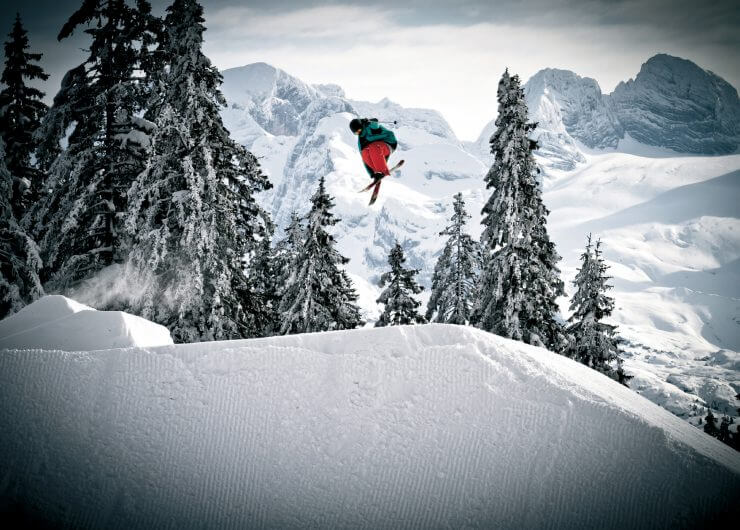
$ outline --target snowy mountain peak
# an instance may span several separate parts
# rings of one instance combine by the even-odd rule
[[[609,108],[598,84],[594,79],[581,77],[571,71],[550,68],[538,71],[524,86],[524,90],[531,120],[539,123],[534,135],[540,146],[538,153],[542,165],[549,169],[570,170],[586,160],[576,140],[591,148],[614,148],[623,134],[617,120]],[[488,156],[490,135],[496,130],[494,119],[484,129],[476,144],[479,152]]]
[[[534,136],[540,144],[539,154],[545,167],[570,171],[585,160],[577,141],[590,148],[615,148],[623,135],[623,131],[616,117],[609,107],[607,99],[602,93],[599,85],[594,79],[580,76],[571,71],[548,68],[540,71],[527,82],[524,89],[532,120],[539,124]]]
[[[623,133],[617,119],[613,114],[598,84],[594,79],[580,76],[568,70],[546,69],[540,71],[528,81],[525,87],[529,108],[550,131],[560,126],[554,119],[560,118],[563,128],[574,138],[591,148],[616,147]],[[556,108],[559,112],[555,113],[550,112]]]
[[[225,82],[223,87],[225,90],[232,89],[237,89],[243,93],[254,95],[265,95],[272,94],[276,85],[277,79],[282,71],[264,62],[260,62],[225,70],[222,73]],[[237,101],[236,93],[225,94],[228,100],[233,101]]]
[[[261,128],[272,135],[298,135],[303,113],[312,102],[323,97],[323,93],[316,88],[266,63],[254,63],[246,66],[226,70],[222,72],[224,80],[222,90],[230,106],[238,110],[246,110]],[[336,92],[340,88],[335,86],[331,89]]]
[[[699,88],[702,84],[705,84],[708,77],[713,77],[721,79],[716,75],[704,70],[692,61],[663,53],[650,57],[646,62],[642,64],[641,68],[635,79],[631,79],[626,82],[622,82],[617,86],[622,86],[637,83],[642,83],[653,82],[658,85],[664,83],[679,85],[683,84],[688,85],[695,84],[695,88]],[[726,83],[723,79],[722,83]]]
[[[604,95],[595,79],[582,77],[571,71],[548,68],[538,71],[524,86],[531,119],[539,124],[535,136],[540,145],[541,162],[547,169],[571,170],[584,161],[584,148],[630,150],[634,141],[677,153],[706,154],[727,154],[735,152],[740,144],[740,103],[736,89],[718,76],[702,69],[691,61],[660,53],[646,61],[635,79],[620,83],[611,95]],[[484,129],[475,147],[482,153],[487,154],[489,138],[495,127],[492,121]]]
[[[573,87],[584,87],[596,92],[600,95],[601,91],[597,81],[591,78],[586,77],[582,77],[569,70],[553,68],[546,68],[539,71],[527,81],[528,91],[545,91],[550,87],[554,87],[561,90]]]
[[[649,59],[642,67],[635,79],[620,83],[609,97],[626,133],[640,142],[681,152],[700,154],[728,154],[736,151],[740,142],[740,102],[736,89],[714,73],[704,70],[691,61],[665,54],[659,54]]]
[[[329,83],[331,84],[316,84],[312,86],[326,97],[338,97],[342,98],[346,97],[344,90],[338,85]]]

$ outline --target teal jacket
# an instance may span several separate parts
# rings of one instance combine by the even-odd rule
[[[369,144],[378,141],[382,141],[386,143],[390,146],[392,151],[396,149],[397,145],[397,141],[393,132],[385,128],[376,121],[369,121],[361,131],[358,138],[358,146],[360,151]]]

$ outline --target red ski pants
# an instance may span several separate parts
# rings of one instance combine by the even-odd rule
[[[389,145],[383,141],[375,141],[366,146],[361,152],[362,158],[364,162],[373,172],[385,175],[391,174],[387,165],[387,160],[391,153]]]

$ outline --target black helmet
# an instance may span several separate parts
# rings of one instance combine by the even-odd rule
[[[363,124],[361,119],[355,118],[350,121],[349,126],[350,129],[353,133],[359,131],[363,128]]]

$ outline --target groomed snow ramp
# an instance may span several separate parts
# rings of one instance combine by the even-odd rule
[[[740,486],[740,455],[626,388],[585,367],[553,353],[461,326],[427,325],[302,335],[256,340],[82,352],[11,350],[0,352],[0,512],[61,528],[133,529],[138,528],[546,528],[557,529],[705,527],[726,517],[736,517]]]
[[[41,298],[7,318],[0,321],[0,349],[57,349],[66,351],[97,350],[139,346],[156,346],[174,344],[167,328],[140,317],[119,311],[99,311],[60,295],[49,295]]]

